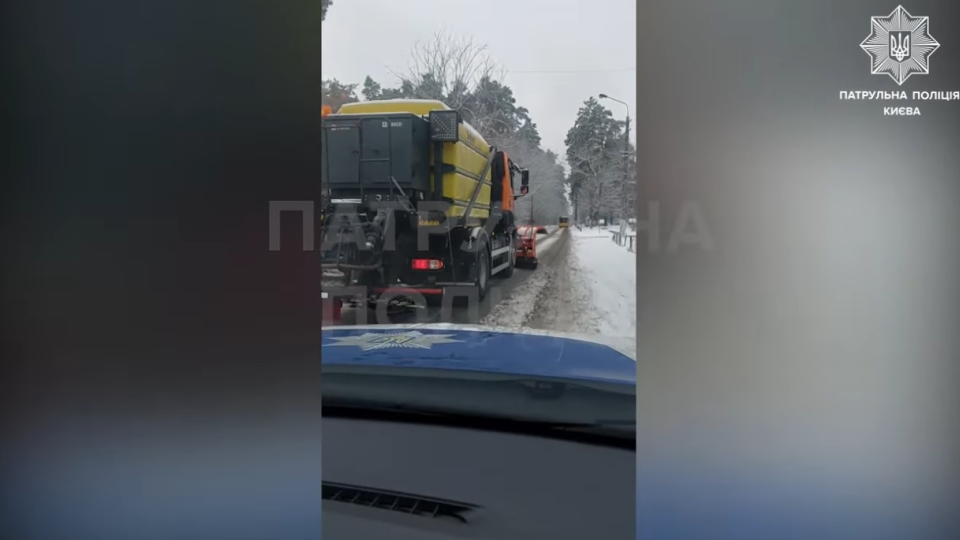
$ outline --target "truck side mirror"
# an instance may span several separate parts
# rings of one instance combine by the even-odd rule
[[[520,191],[522,195],[528,194],[529,190],[529,170],[523,169],[521,172],[521,189]]]

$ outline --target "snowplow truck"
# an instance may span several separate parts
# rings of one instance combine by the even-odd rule
[[[325,111],[322,120],[321,163],[324,206],[322,213],[322,287],[365,287],[368,302],[374,303],[386,295],[397,297],[403,294],[473,296],[481,301],[487,296],[493,276],[510,277],[516,265],[517,230],[514,213],[515,200],[529,192],[529,172],[515,164],[507,153],[491,145],[453,109],[439,101],[399,99],[343,104],[335,114]]]

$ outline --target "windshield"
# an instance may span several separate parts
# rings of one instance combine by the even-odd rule
[[[508,329],[532,329],[634,340],[636,334],[635,151],[630,105],[636,97],[633,27],[609,37],[622,45],[582,38],[582,21],[571,18],[569,32],[550,26],[524,25],[525,40],[516,40],[514,25],[451,25],[453,10],[437,10],[435,3],[413,0],[384,18],[350,1],[329,4],[324,15],[322,103],[333,111],[323,119],[323,188],[330,202],[325,212],[324,286],[332,305],[332,289],[354,286],[367,287],[366,299],[328,307],[324,326],[373,324],[456,323]],[[510,13],[524,20],[543,16],[545,4],[526,0],[510,3]],[[432,160],[434,144],[444,146],[446,172],[438,176]],[[517,229],[531,225],[542,229],[532,245],[523,245]],[[608,61],[576,63],[591,49]],[[376,205],[346,206],[364,198],[380,202]],[[440,125],[458,125],[457,133],[440,133]],[[351,228],[361,231],[352,243],[343,238]],[[391,31],[382,33],[368,31],[381,21]],[[442,306],[444,294],[457,297],[448,310]],[[624,1],[622,9],[631,13],[636,6]],[[416,217],[412,207],[429,209]]]
[[[322,101],[321,250],[325,364],[444,369],[476,373],[497,372],[574,384],[587,380],[635,384],[636,315],[635,168],[629,103],[636,99],[632,52],[605,71],[603,93],[583,75],[598,68],[593,65],[571,66],[564,49],[591,46],[533,26],[524,31],[533,39],[556,44],[555,59],[518,45],[509,27],[501,42],[493,28],[480,34],[447,25],[447,15],[415,0],[389,17],[390,35],[362,31],[377,17],[355,3],[325,4]],[[519,2],[513,9],[542,11],[542,4]],[[421,25],[434,26],[427,40],[422,37]]]

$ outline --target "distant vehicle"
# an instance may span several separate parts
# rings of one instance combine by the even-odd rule
[[[559,218],[559,228],[568,228],[569,226],[569,218],[565,216],[563,216]]]
[[[322,479],[323,531],[330,538],[420,540],[428,538],[537,539],[631,538],[635,537],[636,473],[636,340],[443,324],[325,327],[322,332],[323,475]]]
[[[517,229],[518,236],[518,240],[516,255],[516,266],[520,268],[525,268],[536,269],[538,265],[537,250],[537,236],[541,229],[546,231],[544,227],[540,226],[522,226]]]

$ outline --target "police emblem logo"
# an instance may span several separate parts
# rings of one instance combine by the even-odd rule
[[[443,344],[463,342],[462,340],[450,339],[454,334],[427,334],[417,331],[407,332],[365,333],[361,335],[344,337],[338,337],[330,338],[338,342],[326,346],[351,346],[358,347],[364,351],[393,348],[431,349],[435,344]]]
[[[871,75],[889,75],[898,85],[902,85],[910,76],[917,74],[929,74],[929,58],[939,47],[939,43],[929,34],[929,17],[913,17],[902,6],[898,6],[889,16],[871,17],[871,33],[861,44],[861,48],[871,57]]]

